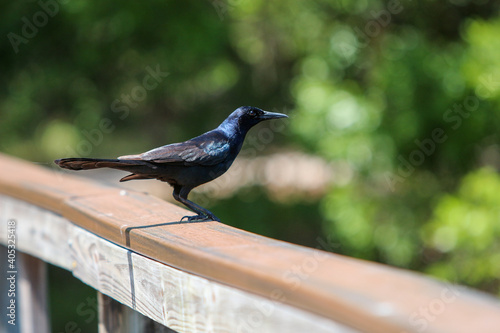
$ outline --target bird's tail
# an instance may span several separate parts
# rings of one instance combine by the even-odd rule
[[[117,169],[128,170],[132,167],[137,166],[143,166],[145,162],[138,160],[130,160],[108,159],[84,158],[64,158],[53,161],[62,168],[73,170],[84,170],[102,168],[113,168]]]
[[[157,166],[147,161],[137,160],[107,159],[85,158],[65,158],[53,161],[62,168],[73,170],[85,170],[101,168],[111,168],[131,172],[133,173],[120,179],[121,182],[136,179],[146,179],[157,178],[153,175],[148,174],[155,170]]]

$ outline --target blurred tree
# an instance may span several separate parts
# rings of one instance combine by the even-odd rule
[[[464,178],[456,194],[443,196],[438,202],[434,211],[433,217],[423,230],[423,237],[429,249],[429,267],[425,270],[429,273],[454,282],[475,286],[500,295],[500,176],[493,170],[489,168],[483,168],[472,172]]]

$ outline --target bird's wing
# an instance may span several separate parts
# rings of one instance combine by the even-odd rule
[[[157,163],[167,163],[189,165],[198,165],[211,166],[223,162],[229,156],[230,150],[230,144],[228,139],[224,136],[217,133],[212,133],[208,133],[185,142],[172,144],[153,149],[140,155],[133,155],[120,157],[119,159],[140,159],[146,161]]]

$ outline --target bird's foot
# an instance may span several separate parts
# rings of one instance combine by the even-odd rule
[[[185,218],[188,222],[199,222],[208,221],[211,219],[207,216],[201,215],[197,215],[193,216],[186,216],[182,217],[180,221],[184,221]]]
[[[220,222],[220,219],[213,215],[209,216],[210,215],[197,215],[193,216],[185,216],[181,218],[181,222],[182,221],[186,218],[187,222],[196,222],[215,221]]]

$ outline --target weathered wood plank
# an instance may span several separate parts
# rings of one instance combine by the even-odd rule
[[[61,250],[66,247],[60,242],[68,242],[69,238],[67,228],[68,225],[63,217],[55,213],[47,214],[37,206],[18,200],[0,194],[0,218],[2,222],[0,226],[0,239],[7,237],[7,225],[5,221],[14,220],[16,223],[16,235],[18,246],[24,244],[31,244],[23,249],[23,252],[41,259],[46,262],[67,269],[71,268],[72,260],[69,252]]]
[[[103,194],[110,190],[114,192],[116,188],[103,184],[88,182],[81,178],[72,177],[66,172],[61,172],[55,168],[43,167],[39,164],[28,162],[9,156],[0,153],[0,192],[15,198],[19,198],[23,200],[48,209],[59,214],[66,200],[74,196],[96,195],[98,196]]]
[[[19,252],[17,258],[19,262],[18,269],[18,273],[19,283],[18,287],[19,297],[19,322],[22,333],[47,333],[51,332],[50,327],[50,318],[48,306],[47,291],[47,278],[46,263],[36,257],[31,256],[25,253]]]
[[[9,267],[8,254],[8,249],[3,242],[0,246],[0,270],[5,273],[0,280],[0,307],[2,316],[2,320],[0,320],[0,332],[18,333],[20,332],[19,315],[20,312],[19,307],[18,278],[17,273],[10,273],[12,272],[16,272],[17,270],[12,271],[12,267]],[[2,219],[1,222],[5,223],[6,221]]]
[[[424,326],[440,332],[492,331],[492,327],[500,327],[500,305],[491,298],[462,290],[409,272],[281,242],[256,235],[215,222],[199,223],[178,223],[179,219],[186,214],[185,210],[144,194],[93,184],[89,181],[55,173],[0,155],[0,165],[8,169],[0,174],[0,191],[58,213],[87,230],[117,244],[194,276],[239,290],[271,302],[273,309],[291,308],[313,314],[323,319],[341,323],[359,330],[375,332],[419,332]],[[135,298],[130,298],[130,305],[139,309],[145,301],[134,292]],[[128,282],[136,292],[140,290],[137,279]],[[84,270],[100,269],[99,262]],[[163,281],[149,275],[145,281]],[[55,259],[67,266],[67,258]],[[134,266],[133,276],[141,272]],[[150,316],[159,311],[149,309]],[[118,275],[124,269],[114,268]],[[136,254],[132,253],[129,259],[133,261]],[[192,326],[192,320],[183,319]],[[117,299],[128,297],[125,293]],[[109,287],[119,281],[111,281]],[[328,245],[328,240],[321,242]]]
[[[133,252],[104,239],[79,227],[51,212],[16,199],[0,195],[0,217],[16,218],[19,234],[17,250],[37,255],[38,247],[43,247],[48,250],[38,252],[40,256],[54,263],[60,263],[62,267],[73,272],[74,276],[106,295],[152,319],[178,332],[275,332],[279,331],[294,332],[303,332],[310,329],[316,332],[356,332],[354,330],[328,319],[294,307],[222,284],[177,269]],[[51,237],[40,237],[36,243],[29,237],[20,235],[40,235],[52,219],[52,230],[59,229],[65,231],[56,233]],[[136,323],[134,315],[123,310],[129,318],[121,318],[120,325],[130,326]],[[6,230],[3,224],[0,228],[0,243],[6,243]],[[54,244],[61,244],[57,248]]]
[[[123,304],[118,302],[110,297],[98,292],[99,325],[98,326],[99,333],[112,333],[116,332],[125,333],[176,333],[175,331],[152,320],[131,309]]]
[[[1,305],[3,317],[0,324],[0,332],[20,332],[24,333],[37,332],[43,333],[50,332],[50,327],[47,294],[47,280],[46,263],[38,258],[30,255],[19,250],[19,225],[17,219],[6,218],[1,214],[4,210],[0,209],[2,226],[1,230],[2,244],[0,254],[0,268],[3,273],[3,277],[0,281],[1,299]],[[4,201],[0,208],[6,206]]]

